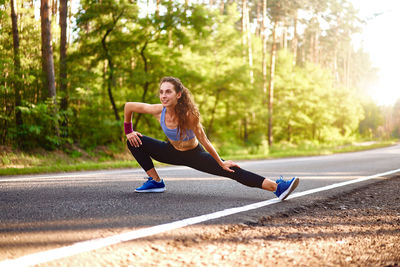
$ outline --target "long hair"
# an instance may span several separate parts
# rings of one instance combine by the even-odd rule
[[[193,129],[197,126],[200,120],[200,114],[198,109],[192,98],[190,91],[186,88],[178,78],[172,77],[165,77],[161,79],[160,84],[167,82],[173,84],[176,93],[181,93],[181,97],[179,98],[176,106],[175,107],[175,112],[178,119],[178,131],[181,139],[185,138],[188,130]]]

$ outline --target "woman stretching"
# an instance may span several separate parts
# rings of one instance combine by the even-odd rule
[[[200,122],[200,114],[191,97],[189,90],[185,88],[179,79],[172,77],[164,77],[160,83],[159,95],[161,104],[152,104],[132,102],[126,103],[124,109],[124,125],[128,148],[149,177],[143,185],[134,191],[139,192],[164,192],[166,187],[153,165],[152,159],[169,164],[187,166],[206,173],[230,178],[247,186],[261,188],[273,192],[280,200],[284,200],[298,186],[299,180],[296,176],[288,181],[279,179],[275,182],[241,168],[235,163],[229,160],[222,160],[206,135]],[[132,112],[151,114],[159,121],[162,129],[168,138],[168,142],[159,141],[132,130]]]

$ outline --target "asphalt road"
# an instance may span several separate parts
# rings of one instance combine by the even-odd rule
[[[131,230],[170,222],[275,198],[272,193],[258,189],[246,187],[232,180],[213,176],[184,167],[165,167],[158,170],[165,181],[168,190],[164,193],[140,194],[133,191],[144,182],[144,172],[138,169],[21,176],[0,177],[0,261],[20,257],[27,254],[64,246],[80,241],[108,236]],[[271,160],[239,162],[241,167],[275,180],[280,175],[286,178],[297,176],[301,179],[297,192],[398,169],[400,168],[400,145],[361,152],[314,157],[307,157]],[[268,207],[270,213],[301,202],[294,199]],[[208,222],[213,223],[232,222],[239,219],[233,215],[220,220]],[[315,201],[323,195],[329,192],[304,197],[303,201]],[[261,215],[268,209],[257,210]]]

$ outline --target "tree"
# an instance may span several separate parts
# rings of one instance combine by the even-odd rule
[[[114,94],[116,83],[116,75],[117,57],[128,50],[132,45],[128,40],[128,32],[131,30],[129,26],[137,20],[137,8],[136,4],[131,3],[124,1],[111,1],[96,3],[89,1],[82,1],[82,9],[77,18],[78,27],[81,28],[79,40],[82,45],[82,50],[89,50],[90,55],[94,56],[93,63],[103,62],[105,71],[105,82],[108,98],[116,121],[120,120],[119,108],[117,106]],[[127,33],[122,32],[125,30]],[[147,40],[142,41],[147,42]]]
[[[264,99],[263,103],[266,104],[267,102],[266,98],[267,92],[267,32],[266,34],[267,26],[267,0],[263,0],[262,5],[262,22],[261,31],[262,51],[262,69],[263,89],[263,95],[264,93],[263,99]]]
[[[363,111],[365,115],[364,119],[361,120],[359,124],[359,133],[363,136],[371,139],[378,136],[378,129],[383,123],[383,118],[382,113],[380,109],[377,104],[372,101],[372,99],[367,99],[362,102]]]
[[[275,66],[277,46],[276,41],[276,32],[278,24],[281,20],[284,12],[281,6],[283,1],[277,0],[275,1],[270,1],[270,10],[271,10],[270,14],[272,18],[273,23],[272,34],[272,41],[270,57],[269,73],[268,94],[268,145],[270,146],[272,145],[273,137],[272,126],[273,128],[273,116],[274,82]]]
[[[53,52],[51,42],[51,30],[49,10],[49,0],[41,0],[40,14],[41,18],[41,25],[42,47],[42,64],[44,75],[44,86],[48,91],[48,97],[52,99],[53,103],[55,103],[56,99],[55,77],[53,56]]]
[[[242,39],[243,51],[245,62],[246,60],[246,55],[248,59],[249,69],[249,73],[250,81],[253,85],[254,81],[253,64],[253,58],[252,45],[250,27],[250,10],[248,6],[248,4],[249,4],[247,0],[242,0],[242,28],[241,26],[242,34]],[[246,50],[246,45],[247,47],[247,53]]]
[[[71,3],[66,0],[41,1],[42,28],[35,19],[32,2],[12,0],[9,4],[0,1],[0,104],[0,135],[2,145],[17,142],[17,133],[23,135],[31,147],[56,148],[61,141],[72,142],[85,148],[121,142],[121,108],[126,101],[158,102],[158,83],[161,76],[178,76],[192,92],[201,112],[203,126],[217,146],[224,144],[228,152],[234,152],[238,145],[245,143],[264,148],[268,144],[283,142],[300,143],[304,141],[327,142],[352,138],[373,128],[380,137],[382,131],[393,133],[395,121],[393,117],[384,130],[374,113],[383,112],[389,116],[389,112],[376,108],[360,108],[360,100],[355,96],[364,94],[368,86],[372,88],[377,72],[363,49],[357,51],[351,46],[350,37],[356,31],[358,20],[347,0],[237,0],[189,1],[153,1],[158,10],[139,10],[144,2],[127,0],[79,1],[76,15],[71,12]],[[135,128],[158,138],[164,138],[156,123],[146,115],[137,114],[132,118]],[[64,115],[62,140],[54,131],[54,126],[60,119]],[[54,17],[59,6],[60,25],[56,25],[50,30],[50,16]],[[57,89],[52,90],[47,82],[55,71]],[[45,99],[50,96],[53,102],[57,93],[61,101],[59,113],[54,103]],[[18,111],[23,113],[23,126],[18,130],[19,118]],[[69,31],[69,42],[65,40],[66,26],[74,28]],[[37,45],[43,36],[43,54]],[[60,51],[51,55],[51,44]],[[53,8],[51,14],[46,14],[45,7]],[[68,136],[64,136],[64,126],[68,126]],[[251,71],[254,77],[254,83],[250,83]],[[51,34],[58,36],[50,42]],[[252,63],[260,67],[251,69]],[[332,69],[338,78],[336,83]],[[364,111],[366,116],[360,124]]]
[[[15,114],[16,124],[17,128],[21,127],[23,122],[22,117],[21,110],[20,112],[19,106],[21,106],[21,74],[20,76],[21,69],[21,65],[19,47],[18,21],[16,11],[16,3],[14,0],[10,0],[11,13],[12,25],[13,40],[14,62],[14,78],[13,87],[14,85],[16,116]]]
[[[400,138],[400,98],[399,98],[394,105],[392,109],[392,111],[390,115],[391,118],[387,120],[386,124],[391,124],[388,128],[392,130],[391,135],[391,136],[396,138]]]
[[[68,100],[67,77],[67,28],[68,6],[68,0],[60,0],[60,11],[59,9],[60,17],[60,23],[59,21],[60,27],[60,63],[59,77],[60,93],[62,97],[60,105],[61,110],[66,110],[68,107]]]
[[[276,50],[276,31],[277,25],[278,23],[276,18],[273,23],[272,36],[272,42],[270,60],[269,78],[268,93],[268,143],[270,147],[272,145],[273,137],[272,129],[273,117],[273,110],[274,88],[274,78],[275,72]]]
[[[357,15],[356,11],[349,0],[330,0],[324,8],[319,11],[326,9],[330,12],[321,16],[329,26],[329,27],[322,32],[320,40],[321,54],[320,62],[323,67],[330,68],[334,75],[337,87],[343,86],[348,88],[350,79],[349,75],[353,72],[351,63],[352,52],[351,41],[351,36],[360,30],[359,24],[360,20]]]

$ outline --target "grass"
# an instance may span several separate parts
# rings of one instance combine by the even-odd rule
[[[12,167],[0,169],[0,176],[7,175],[16,175],[31,174],[46,173],[69,172],[75,171],[94,170],[115,169],[122,168],[126,168],[139,167],[138,163],[131,161],[112,161],[108,162],[85,162],[72,164],[54,164],[47,166],[37,166],[21,168],[14,168]]]
[[[14,151],[9,148],[1,149],[6,151],[0,153],[1,157],[0,166],[0,175],[12,175],[31,174],[44,173],[65,172],[91,170],[125,168],[135,168],[139,167],[136,161],[132,160],[132,156],[126,152],[120,153],[116,152],[115,149],[109,149],[104,147],[100,147],[95,150],[89,151],[84,151],[80,149],[66,151],[53,151],[37,150],[29,152],[29,153],[21,151]]]
[[[316,144],[311,142],[307,142],[296,145],[290,143],[286,143],[274,145],[269,149],[267,144],[262,145],[257,148],[252,147],[248,149],[234,146],[232,148],[223,150],[222,157],[237,160],[269,159],[278,158],[294,157],[309,156],[328,155],[336,153],[352,152],[372,149],[389,146],[396,144],[397,140],[389,140],[385,141],[376,141],[356,142],[348,143],[326,144]]]
[[[132,168],[139,168],[138,164],[127,151],[119,152],[102,147],[92,151],[73,150],[67,153],[62,151],[50,151],[39,150],[28,153],[19,151],[14,151],[8,148],[2,148],[0,166],[0,176],[9,175],[15,175],[62,172],[93,170]],[[306,143],[298,145],[288,144],[283,144],[275,145],[270,148],[266,145],[257,148],[251,147],[247,148],[241,147],[233,147],[230,149],[221,149],[221,156],[226,159],[237,160],[268,159],[277,158],[307,156],[326,155],[332,154],[365,150],[383,147],[393,145],[397,141],[377,141],[371,142],[352,143],[336,145],[319,145],[311,143]],[[156,164],[157,167],[164,164]]]

